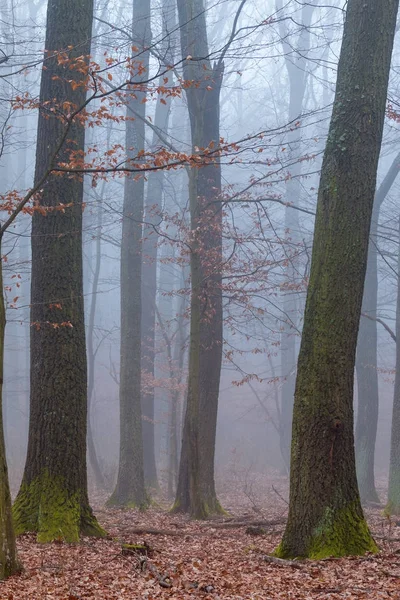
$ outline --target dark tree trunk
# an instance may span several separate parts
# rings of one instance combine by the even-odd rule
[[[134,176],[127,176],[125,180],[122,227],[121,254],[121,337],[120,360],[120,444],[119,467],[116,487],[109,501],[110,505],[136,506],[144,509],[148,503],[144,479],[141,398],[141,306],[142,230],[144,202],[144,177],[135,180]],[[133,87],[128,99],[126,130],[126,149],[128,160],[136,161],[140,151],[144,149],[145,92]],[[150,0],[133,0],[132,41],[140,50],[140,58],[144,71],[144,75],[135,77],[135,83],[148,79],[149,68],[149,52],[145,50],[151,45],[150,19]],[[132,113],[138,113],[138,118],[132,118]]]
[[[400,159],[399,153],[394,160],[375,196],[371,226],[367,268],[362,307],[362,315],[361,319],[357,345],[356,364],[358,391],[358,407],[355,436],[356,461],[358,484],[362,502],[379,502],[375,486],[374,469],[375,449],[378,421],[379,403],[377,349],[377,324],[374,319],[377,315],[378,280],[377,247],[377,233],[380,207],[399,173]]]
[[[396,515],[400,515],[400,219],[399,221],[399,241],[398,254],[397,277],[397,295],[396,318],[396,370],[394,392],[392,416],[391,440],[390,455],[389,478],[388,499],[386,510],[388,514]]]
[[[215,439],[222,354],[222,245],[221,174],[219,160],[215,159],[210,165],[190,169],[189,196],[192,234],[190,259],[191,273],[191,307],[188,392],[183,435],[177,492],[174,510],[190,513],[194,518],[203,518],[222,510],[216,496],[214,478]],[[186,89],[191,128],[192,152],[196,153],[197,149],[219,144],[219,98],[224,66],[219,62],[212,67],[208,58],[208,45],[203,0],[178,0],[182,57],[192,56],[194,60],[184,60],[184,78],[197,84]]]
[[[83,182],[78,178],[50,176],[44,186],[39,200],[42,207],[56,207],[61,203],[73,205],[62,211],[35,212],[32,223],[31,342],[31,404],[27,460],[21,486],[14,507],[15,526],[18,533],[29,531],[37,531],[39,541],[46,542],[61,538],[67,541],[77,541],[80,534],[100,535],[104,533],[94,517],[88,503],[86,461],[87,375],[84,318],[82,264],[82,210]],[[42,177],[63,136],[65,124],[48,110],[55,98],[57,107],[67,101],[78,107],[86,100],[86,85],[79,85],[74,91],[68,80],[84,83],[84,75],[51,57],[54,51],[67,50],[72,59],[83,55],[87,64],[90,47],[93,7],[93,0],[49,0],[47,12],[46,49],[48,54],[42,74],[40,96],[41,109],[39,115],[35,181]],[[69,132],[67,141],[59,153],[60,161],[70,160],[70,150],[84,150],[84,128],[76,122]]]
[[[155,346],[155,309],[157,289],[157,263],[159,235],[157,227],[160,221],[159,213],[162,203],[164,180],[164,172],[161,170],[150,173],[148,180],[147,194],[145,212],[145,224],[143,230],[142,296],[142,370],[154,378]],[[145,483],[148,488],[158,488],[158,484],[155,454],[154,390],[152,385],[142,396],[144,469]],[[174,47],[171,32],[176,28],[175,9],[175,0],[164,0],[162,9],[164,45],[161,50],[161,55],[164,59],[166,64],[172,65],[174,61]],[[168,128],[172,97],[159,98],[156,108],[154,123],[156,130],[166,135]],[[153,149],[162,142],[155,131],[153,137]],[[172,81],[165,83],[163,74],[160,78],[159,86],[172,85]]]
[[[289,516],[285,532],[277,553],[280,557],[306,557],[319,558],[363,553],[377,550],[363,515],[356,480],[353,427],[353,388],[356,346],[367,260],[369,234],[376,181],[376,173],[382,137],[389,72],[398,5],[398,0],[386,0],[378,4],[371,0],[348,0],[333,112],[323,164],[319,189],[311,269],[298,367],[294,405],[291,463]]]

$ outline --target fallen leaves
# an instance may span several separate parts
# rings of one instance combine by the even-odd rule
[[[101,523],[110,534],[110,539],[84,538],[80,544],[37,544],[33,535],[23,535],[18,540],[19,553],[25,572],[0,583],[0,600],[94,600],[169,599],[182,600],[200,598],[204,600],[376,600],[400,597],[400,528],[392,524],[389,528],[378,507],[368,511],[369,522],[373,531],[381,536],[382,553],[372,556],[318,561],[279,561],[271,556],[282,535],[282,516],[288,508],[283,501],[278,501],[270,482],[264,482],[262,513],[265,533],[256,537],[245,530],[255,517],[249,512],[249,501],[244,494],[232,492],[232,487],[220,496],[224,506],[230,508],[231,518],[215,519],[202,524],[157,508],[144,513],[132,510],[104,509],[99,500],[96,512]],[[132,552],[123,551],[124,544],[133,547]],[[135,553],[134,546],[142,549]]]

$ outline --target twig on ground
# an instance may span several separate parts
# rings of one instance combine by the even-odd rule
[[[270,563],[275,564],[280,567],[289,567],[297,569],[302,569],[304,566],[304,564],[294,560],[288,560],[275,557],[268,555],[263,555],[262,558],[264,561]]]

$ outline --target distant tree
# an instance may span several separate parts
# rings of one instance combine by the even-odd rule
[[[214,470],[215,441],[223,340],[222,321],[222,229],[221,172],[219,160],[216,158],[198,168],[191,168],[189,174],[189,198],[191,223],[190,256],[191,280],[191,303],[188,389],[177,490],[174,510],[189,513],[196,518],[206,518],[209,514],[221,512],[215,489]],[[203,0],[177,0],[184,78],[189,85],[186,90],[190,122],[192,149],[194,155],[202,149],[211,148],[219,144],[219,101],[224,66],[221,59],[212,66],[209,57],[206,20]]]
[[[78,119],[74,122],[64,143],[65,122],[60,113],[60,107],[69,106],[71,111],[85,103],[93,11],[93,0],[61,0],[47,4],[46,51],[41,81],[35,180],[35,186],[44,179],[37,201],[40,209],[34,212],[32,226],[31,345],[31,400],[28,451],[22,483],[14,506],[15,532],[35,531],[42,543],[62,538],[70,542],[79,540],[79,534],[100,536],[104,534],[97,522],[89,505],[87,491],[86,451],[87,378],[82,275],[82,209],[83,181],[77,177],[46,176],[57,154],[60,161],[69,161],[72,153],[84,152],[84,128]],[[69,56],[64,61],[63,52]],[[58,210],[63,203],[66,208]]]
[[[400,153],[393,161],[375,196],[371,225],[367,267],[364,289],[360,326],[357,345],[356,362],[356,367],[358,391],[358,405],[355,435],[355,444],[358,485],[362,502],[375,502],[379,501],[375,485],[374,469],[375,455],[375,447],[378,423],[379,403],[377,350],[377,323],[378,281],[378,260],[377,242],[378,224],[380,209],[399,172],[400,166]]]
[[[155,312],[157,288],[157,262],[159,237],[158,228],[162,203],[165,177],[163,170],[151,172],[148,177],[148,181],[143,232],[142,292],[142,370],[154,377],[155,347],[155,336],[156,316]],[[143,432],[144,472],[146,487],[151,488],[157,488],[158,484],[155,454],[154,392],[154,388],[148,386],[142,394]],[[174,40],[171,36],[176,27],[176,21],[175,0],[164,0],[162,7],[162,42],[160,50],[160,59],[166,67],[174,65]],[[161,141],[158,133],[166,134],[168,130],[169,119],[171,110],[172,96],[158,98],[155,113],[152,146],[154,152]],[[166,82],[165,72],[160,76],[159,87],[171,86],[173,82],[173,76],[171,71]]]
[[[0,264],[0,579],[3,579],[19,571],[20,567],[17,557],[11,505],[11,499],[8,476],[2,414],[2,402],[4,373],[4,346],[6,319],[6,313],[3,286],[2,268]],[[0,258],[1,256],[1,243],[5,229],[0,229]]]
[[[125,179],[124,192],[121,249],[121,324],[120,371],[120,447],[118,476],[115,489],[109,501],[110,505],[130,505],[144,508],[148,502],[144,478],[141,399],[141,349],[142,239],[145,177],[128,173]],[[144,81],[148,78],[149,68],[149,49],[151,42],[150,17],[150,0],[133,0],[132,39],[135,55],[140,51],[140,71],[131,75],[134,83],[127,92],[126,151],[128,168],[132,159],[139,156],[144,149],[145,139],[145,110],[146,92],[140,89],[140,80]]]
[[[400,341],[400,247],[400,219],[399,222],[399,241],[398,254],[397,277],[397,294],[396,317],[396,369],[392,415],[390,456],[389,475],[388,502],[387,501],[386,512],[390,515],[400,515]]]
[[[276,552],[280,557],[306,557],[319,558],[377,551],[363,514],[356,481],[353,428],[353,391],[355,355],[367,258],[369,234],[375,189],[377,167],[382,137],[389,72],[399,0],[386,0],[378,4],[373,0],[348,0],[332,118],[323,162],[319,189],[311,268],[295,391],[291,462],[289,515],[283,538]]]

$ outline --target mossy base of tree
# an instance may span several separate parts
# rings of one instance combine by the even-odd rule
[[[81,535],[103,537],[107,534],[98,523],[89,505],[82,506],[81,496],[78,492],[72,495],[66,490],[61,478],[51,477],[47,472],[29,484],[22,484],[13,508],[14,526],[17,535],[27,532],[37,532],[37,542],[45,543],[60,540],[70,543],[78,542]]]
[[[308,541],[306,553],[299,554],[296,550],[296,540],[292,540],[285,534],[280,544],[273,554],[277,557],[286,559],[307,558],[316,560],[331,557],[355,556],[362,555],[368,552],[374,553],[378,552],[378,548],[372,537],[365,519],[359,515],[350,507],[339,511],[333,511],[327,507],[324,516],[319,524],[314,530]]]
[[[170,511],[173,514],[177,514],[181,513],[188,514],[194,519],[205,520],[213,516],[219,515],[230,516],[223,508],[216,497],[210,500],[198,499],[190,504],[183,504],[177,499],[172,507]]]
[[[139,501],[135,500],[130,497],[122,497],[114,492],[111,496],[106,503],[107,508],[119,508],[136,509],[141,511],[145,511],[149,508],[151,504],[151,500],[150,496],[147,496],[143,499]]]

